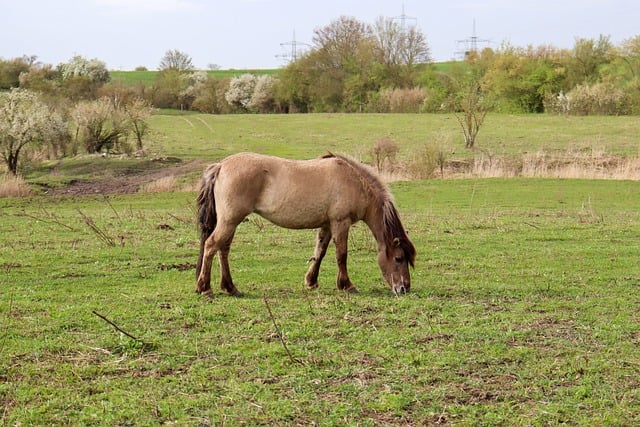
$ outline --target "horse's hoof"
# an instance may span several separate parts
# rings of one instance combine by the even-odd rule
[[[202,295],[210,299],[214,299],[214,294],[212,290],[210,288],[209,290],[202,292],[201,291],[201,296]]]
[[[237,290],[234,291],[229,293],[229,295],[234,297],[239,298],[243,297],[244,295],[243,293]]]
[[[358,289],[356,287],[352,287],[347,289],[344,291],[351,294],[358,294],[360,293]]]

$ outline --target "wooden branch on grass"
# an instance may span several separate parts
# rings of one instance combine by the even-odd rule
[[[136,337],[124,330],[112,321],[107,318],[103,315],[94,310],[92,313],[106,322],[110,325],[112,326],[118,331],[135,341],[145,344],[142,340]]]
[[[267,308],[267,310],[271,319],[277,334],[288,356],[292,362],[297,363],[304,366],[304,362],[300,360],[293,357],[287,346],[283,336],[276,322],[272,312],[268,301],[266,297],[263,297],[263,300]]]

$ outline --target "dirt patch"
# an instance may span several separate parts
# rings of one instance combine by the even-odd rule
[[[68,186],[61,188],[49,189],[46,195],[55,196],[67,195],[76,196],[98,194],[127,194],[136,193],[142,185],[170,176],[178,177],[202,171],[206,162],[199,160],[195,160],[187,163],[182,163],[158,169],[143,171],[138,173],[93,180],[72,180]]]

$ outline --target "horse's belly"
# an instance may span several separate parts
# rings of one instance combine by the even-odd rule
[[[273,223],[281,227],[293,229],[305,229],[318,228],[329,222],[327,215],[321,211],[306,209],[302,207],[295,208],[291,207],[284,207],[276,210],[270,209],[256,209],[256,213],[260,215]]]

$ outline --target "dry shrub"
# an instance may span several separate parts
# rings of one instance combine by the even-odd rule
[[[32,195],[32,190],[24,180],[20,177],[8,174],[0,178],[0,198],[17,197],[26,197]]]
[[[612,83],[598,83],[590,85],[588,84],[579,85],[566,94],[561,93],[557,95],[548,96],[545,100],[545,111],[556,113],[574,115],[616,115],[629,113],[629,99],[627,94],[623,90],[616,88]]]
[[[526,153],[519,158],[497,158],[482,154],[474,159],[473,164],[468,173],[477,177],[533,177],[587,179],[617,179],[640,180],[640,157],[625,157],[609,155],[604,148],[593,147],[586,149],[569,148],[565,152],[553,153],[540,152],[532,153]]]
[[[373,155],[378,173],[381,173],[385,168],[385,163],[387,164],[387,168],[391,170],[393,169],[393,165],[395,161],[395,157],[399,150],[399,148],[395,142],[389,137],[384,137],[376,141],[372,150]]]
[[[444,168],[446,160],[446,156],[444,150],[438,144],[426,144],[415,151],[413,158],[407,165],[406,169],[409,176],[414,179],[426,179],[434,177],[438,171],[444,176]]]
[[[423,89],[419,87],[414,88],[384,89],[380,91],[379,107],[380,112],[401,113],[419,113],[427,95]]]
[[[148,183],[141,185],[138,192],[147,193],[169,192],[174,190],[176,182],[176,176],[170,175]]]

